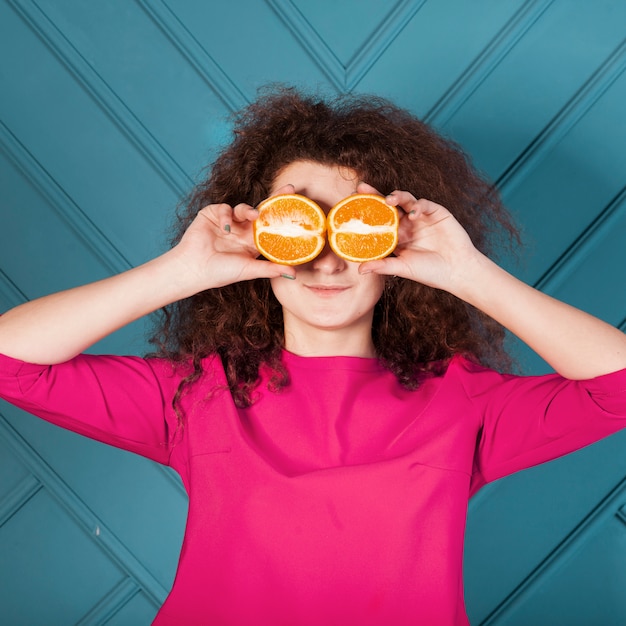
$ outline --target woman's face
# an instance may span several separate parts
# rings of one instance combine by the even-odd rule
[[[384,278],[376,274],[358,274],[359,264],[342,260],[326,245],[322,253],[311,262],[296,266],[296,280],[281,278],[271,279],[272,288],[283,309],[285,329],[285,346],[287,350],[304,355],[331,355],[374,356],[374,349],[371,337],[371,329],[374,307],[381,295],[384,287]],[[354,193],[359,179],[353,170],[307,161],[296,161],[283,168],[276,177],[272,189],[273,194],[277,191],[302,194],[318,203],[326,213],[340,200]],[[293,189],[282,189],[287,185],[292,185]]]

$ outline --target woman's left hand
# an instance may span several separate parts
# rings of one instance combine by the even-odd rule
[[[387,196],[387,201],[401,209],[398,245],[393,256],[361,264],[359,271],[399,276],[450,292],[490,316],[527,344],[561,375],[573,379],[588,379],[626,367],[626,335],[609,324],[537,290],[519,280],[501,268],[475,248],[466,232],[446,208],[430,201],[416,198],[406,191],[395,191]],[[377,193],[373,187],[361,183],[356,190],[360,193]]]
[[[397,206],[400,212],[399,241],[393,255],[380,260],[363,263],[360,268],[361,273],[372,272],[387,275],[395,275],[454,293],[463,284],[463,276],[467,270],[482,255],[474,246],[469,236],[452,214],[445,207],[425,199],[417,199],[407,191],[395,190],[385,198],[390,205]],[[358,193],[379,193],[376,189],[364,183],[360,183],[357,189]]]

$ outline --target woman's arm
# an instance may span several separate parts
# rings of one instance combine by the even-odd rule
[[[522,340],[563,376],[572,379],[586,379],[626,368],[626,334],[597,318],[547,295],[516,279],[483,255],[478,254],[473,263],[466,266],[454,294],[481,310],[500,323]]]
[[[498,266],[476,249],[465,231],[446,208],[426,200],[416,200],[409,192],[395,191],[388,198],[389,203],[401,206],[405,213],[401,220],[399,245],[396,251],[397,256],[363,264],[361,270],[401,276],[450,292],[482,311],[500,323],[533,349],[560,374],[571,379],[586,379],[626,368],[626,335],[610,325],[592,316],[542,293],[520,281]],[[371,192],[373,188],[363,184],[358,191]]]
[[[138,267],[103,280],[46,296],[23,304],[9,311],[0,317],[0,353],[26,361],[42,364],[52,364],[66,361],[104,337],[125,325],[181,297],[189,295],[177,272],[174,260],[165,255]]]
[[[252,242],[251,222],[257,215],[251,206],[241,204],[232,209],[229,205],[211,205],[201,210],[176,247],[146,264],[110,278],[40,298],[19,306],[0,316],[0,353],[37,364],[52,364],[66,361],[104,337],[125,325],[168,304],[192,295],[202,290],[258,277],[274,277],[283,274],[293,274],[293,269],[255,259],[258,254]]]

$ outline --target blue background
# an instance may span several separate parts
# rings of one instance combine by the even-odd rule
[[[231,0],[224,2],[193,0],[0,0],[0,311],[46,293],[101,278],[143,262],[165,248],[165,231],[175,206],[229,135],[228,115],[255,97],[258,86],[277,81],[329,92],[373,92],[396,100],[460,143],[499,187],[523,228],[528,248],[515,272],[525,280],[624,329],[626,325],[626,112],[626,2],[620,0]],[[4,404],[0,405],[0,622],[4,624],[148,624],[171,586],[184,526],[187,500],[176,476],[153,463],[66,433]],[[467,608],[473,624],[625,624],[626,612],[626,435],[621,433],[573,455],[489,485],[470,503],[465,574]],[[143,322],[103,340],[94,351],[142,353],[146,347]],[[524,371],[547,372],[545,363],[520,348]]]

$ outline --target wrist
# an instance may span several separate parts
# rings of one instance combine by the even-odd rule
[[[458,264],[458,270],[451,275],[449,292],[468,303],[482,309],[486,299],[498,280],[507,273],[483,253],[476,251],[474,255]]]
[[[159,307],[191,296],[206,288],[201,281],[197,271],[190,267],[183,256],[175,247],[142,265],[137,269],[145,274],[144,278],[151,291],[158,293],[163,301]]]

